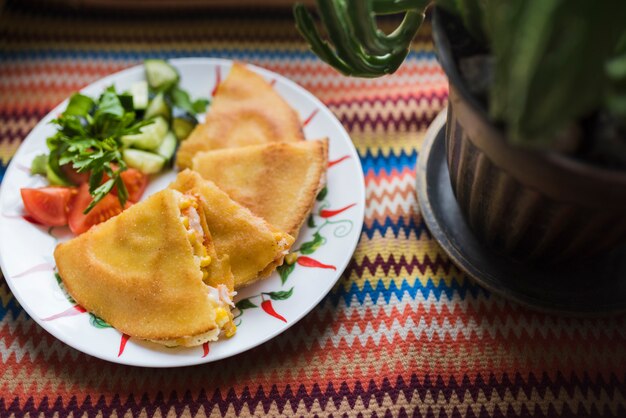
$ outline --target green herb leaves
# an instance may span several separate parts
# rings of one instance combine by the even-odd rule
[[[96,204],[116,187],[119,201],[123,207],[126,202],[128,194],[120,175],[126,168],[122,155],[121,136],[138,133],[140,128],[153,121],[138,121],[134,110],[131,96],[117,93],[114,87],[108,87],[97,100],[78,93],[71,96],[67,109],[56,119],[51,122],[58,127],[57,133],[47,139],[49,149],[48,164],[51,170],[63,181],[69,182],[60,167],[68,164],[79,173],[89,173],[89,190],[93,200],[83,213],[88,213]],[[109,178],[103,183],[105,175]]]

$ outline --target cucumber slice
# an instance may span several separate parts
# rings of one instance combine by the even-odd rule
[[[193,130],[197,124],[197,120],[184,117],[177,117],[172,120],[172,129],[174,133],[179,140],[183,140],[187,138]]]
[[[176,69],[164,60],[155,59],[144,60],[144,66],[146,73],[146,77],[150,87],[156,90],[164,90],[177,83],[179,79],[179,75]]]
[[[48,164],[48,154],[40,154],[35,157],[32,161],[30,171],[33,176],[37,174],[47,176]]]
[[[130,92],[133,98],[133,105],[135,110],[145,110],[148,106],[148,85],[147,81],[143,80],[134,83],[131,85]]]
[[[156,153],[164,158],[169,161],[173,156],[176,150],[177,144],[178,142],[176,137],[173,132],[169,131],[166,135],[163,140],[160,146],[157,148]]]
[[[122,142],[125,146],[151,150],[158,148],[168,131],[168,124],[166,120],[160,117],[155,118],[153,123],[145,126],[140,129],[140,133],[132,135],[126,135],[121,137]]]
[[[51,185],[66,186],[72,186],[71,182],[63,172],[59,164],[59,160],[63,149],[57,148],[52,150],[47,160],[46,169],[46,176]]]
[[[123,159],[129,167],[135,168],[146,174],[152,174],[157,173],[162,170],[167,160],[163,157],[154,153],[149,152],[136,149],[127,149],[123,151]]]
[[[167,103],[162,91],[154,97],[148,106],[146,110],[144,118],[147,119],[159,116],[169,120],[171,116],[171,110]]]

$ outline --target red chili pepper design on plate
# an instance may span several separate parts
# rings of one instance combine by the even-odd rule
[[[15,166],[22,171],[30,175],[31,172],[30,167],[24,166],[26,165],[18,164]]]
[[[262,309],[267,313],[272,316],[286,323],[287,321],[284,317],[276,312],[273,307],[272,302],[271,300],[266,300],[261,303],[261,305]]]
[[[326,167],[330,168],[335,165],[338,164],[343,161],[351,157],[348,155],[346,155],[336,160],[330,161],[328,162],[328,166]]]
[[[59,313],[42,319],[44,321],[49,321],[64,317],[72,316],[80,314],[86,312],[86,309],[79,305],[75,305],[70,308],[65,310],[65,311]]]
[[[319,111],[319,109],[315,109],[302,123],[303,127],[306,127],[313,119]]]
[[[16,278],[28,275],[32,273],[46,271],[52,271],[55,267],[49,263],[43,263],[32,267],[31,268],[24,271],[13,276],[13,278]]]
[[[127,341],[130,339],[130,336],[126,334],[122,334],[120,344],[118,355],[119,358],[123,353],[124,352]]]
[[[305,267],[309,267],[320,268],[336,270],[335,266],[322,263],[312,258],[305,256],[299,256],[296,262],[300,265]]]
[[[203,346],[203,353],[202,358],[204,358],[208,355],[210,350],[209,346],[209,342],[204,342],[202,348]]]
[[[324,218],[327,218],[332,217],[347,210],[356,205],[356,203],[354,203],[339,209],[333,210],[329,210],[325,209],[320,211],[319,215]]]
[[[211,96],[214,96],[216,93],[219,86],[221,82],[221,73],[220,68],[218,65],[216,68],[216,80],[215,85],[212,91]]]

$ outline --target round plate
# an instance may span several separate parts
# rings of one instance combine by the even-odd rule
[[[311,217],[302,229],[293,249],[297,249],[317,237],[316,245],[309,245],[294,265],[280,269],[269,278],[241,290],[235,300],[243,310],[236,310],[238,331],[234,337],[192,348],[170,348],[132,338],[128,338],[68,300],[55,277],[53,251],[58,242],[72,237],[66,227],[45,228],[25,221],[19,188],[44,186],[46,182],[39,176],[30,176],[28,168],[36,155],[47,152],[45,141],[55,130],[48,122],[65,109],[67,101],[63,102],[45,117],[26,138],[9,165],[0,192],[0,265],[10,288],[21,305],[35,321],[54,336],[80,351],[109,361],[137,366],[168,367],[207,363],[240,353],[256,346],[283,332],[309,312],[331,289],[348,263],[359,239],[364,216],[365,198],[364,180],[359,158],[349,136],[334,116],[319,100],[299,86],[278,74],[250,65],[251,69],[272,83],[277,92],[298,112],[305,126],[304,131],[307,139],[329,137],[329,162],[326,193],[320,193]],[[181,86],[195,97],[209,97],[218,80],[227,75],[232,64],[230,60],[190,58],[170,60],[181,74]],[[111,84],[119,91],[127,90],[133,82],[144,79],[143,66],[137,66],[102,79],[83,89],[84,94],[96,96]],[[152,178],[145,197],[166,187],[176,174],[173,170]],[[272,315],[261,306],[262,300],[270,300],[277,315]]]
[[[510,259],[485,246],[474,236],[466,222],[457,203],[450,183],[445,148],[445,128],[446,115],[445,110],[434,120],[427,133],[418,158],[417,179],[418,198],[423,218],[431,233],[454,262],[471,277],[490,291],[535,309],[579,315],[607,313],[626,310],[626,246],[582,265],[545,268],[528,266]]]

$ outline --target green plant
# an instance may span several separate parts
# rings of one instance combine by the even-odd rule
[[[489,93],[489,115],[506,126],[508,137],[512,142],[531,146],[554,147],[559,136],[579,120],[600,109],[626,122],[626,0],[435,0],[434,4],[458,17],[474,41],[484,46],[494,59],[493,78]],[[329,41],[321,36],[309,11],[299,4],[294,7],[296,26],[319,57],[344,74],[363,77],[374,77],[394,72],[407,56],[412,40],[423,20],[425,10],[431,3],[427,0],[318,0],[318,11]],[[378,28],[376,16],[402,12],[405,18],[395,31],[387,35]]]

